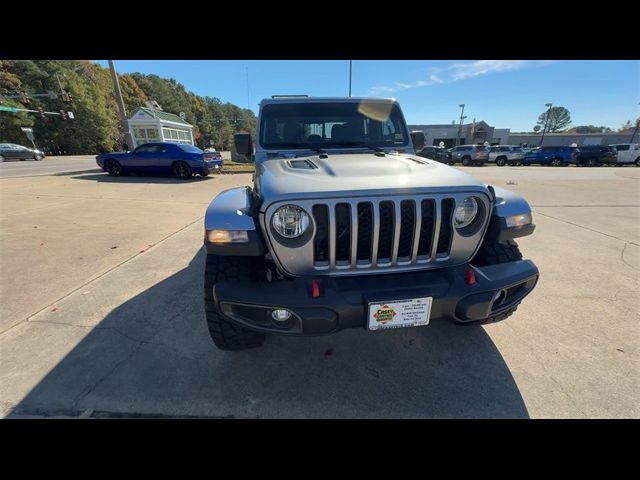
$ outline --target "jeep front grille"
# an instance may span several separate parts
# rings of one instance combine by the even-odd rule
[[[304,200],[279,203],[268,207],[265,218],[270,219],[275,209],[286,203],[299,205],[312,215],[314,230],[312,240],[303,245],[278,241],[268,228],[273,252],[286,272],[297,275],[314,274],[362,274],[366,271],[377,272],[435,268],[467,261],[475,251],[485,229],[487,217],[486,212],[490,211],[488,199],[483,193],[456,193],[454,194],[397,196],[353,199]],[[462,236],[453,228],[452,217],[456,203],[471,194],[483,203],[479,215],[484,215],[480,227],[473,235]]]

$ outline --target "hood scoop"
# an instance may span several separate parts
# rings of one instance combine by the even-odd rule
[[[311,170],[318,169],[318,166],[310,160],[306,159],[302,159],[304,160],[289,160],[286,162],[291,168],[298,169],[302,169]]]

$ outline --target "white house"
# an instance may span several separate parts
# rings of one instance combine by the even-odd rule
[[[157,142],[168,142],[177,143],[194,144],[192,131],[193,126],[184,121],[180,116],[169,113],[159,110],[145,107],[141,107],[128,121],[130,132],[134,142],[134,148],[144,143]]]

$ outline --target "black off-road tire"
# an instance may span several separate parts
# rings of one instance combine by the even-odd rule
[[[517,243],[513,240],[508,240],[504,242],[488,241],[485,240],[476,254],[474,258],[470,263],[478,267],[501,264],[519,260],[521,260],[522,256]],[[479,325],[499,322],[511,316],[517,309],[520,301],[507,310],[481,320],[470,322],[458,322],[462,325]]]
[[[246,329],[224,318],[216,307],[213,296],[213,287],[216,282],[258,283],[266,280],[266,267],[262,258],[258,257],[245,257],[223,256],[208,254],[206,260],[204,279],[204,299],[207,324],[212,340],[220,350],[239,350],[259,347],[265,342],[266,334]]]
[[[504,242],[489,241],[485,239],[475,256],[471,262],[475,266],[480,267],[501,264],[523,259],[517,243],[513,240],[508,240]]]
[[[498,314],[476,322],[471,322],[466,324],[478,325],[482,325],[486,324],[495,323],[504,320],[509,317],[518,309],[519,303],[507,310]]]

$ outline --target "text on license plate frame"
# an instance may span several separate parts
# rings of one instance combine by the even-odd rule
[[[433,303],[433,297],[417,297],[413,298],[397,300],[392,300],[384,302],[368,302],[367,323],[367,330],[374,331],[388,329],[424,326],[429,325],[431,308]]]

